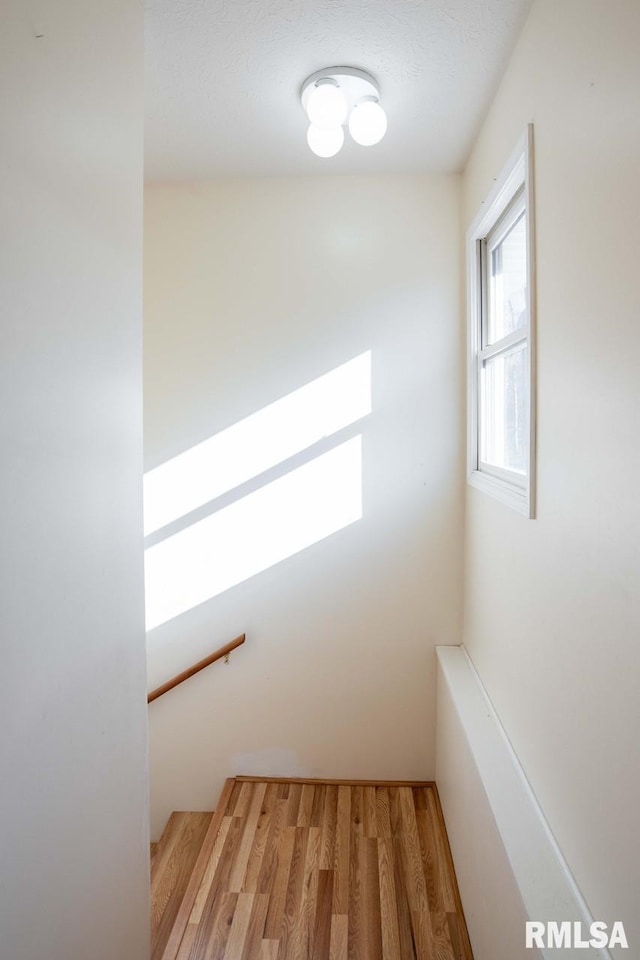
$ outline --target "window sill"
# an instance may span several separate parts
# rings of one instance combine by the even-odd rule
[[[472,486],[506,505],[529,519],[533,519],[533,514],[529,490],[500,478],[478,470],[472,470],[468,477],[468,483]]]

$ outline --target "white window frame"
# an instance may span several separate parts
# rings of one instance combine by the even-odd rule
[[[467,390],[468,402],[468,483],[531,519],[535,516],[535,253],[533,174],[533,125],[529,124],[467,234],[468,376]],[[506,353],[512,347],[523,342],[527,344],[525,452],[526,471],[524,477],[516,472],[480,461],[481,374],[483,362],[493,356]],[[487,237],[494,247],[522,213],[523,208],[526,214],[527,258],[527,277],[526,294],[528,323],[493,345],[486,345],[487,305],[483,280],[483,261],[487,256]]]

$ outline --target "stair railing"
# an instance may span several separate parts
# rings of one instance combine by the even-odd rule
[[[245,642],[245,634],[242,634],[230,642],[171,679],[148,694],[147,700],[148,704],[155,700],[170,690],[174,688],[211,664],[222,658],[228,659],[230,653]]]

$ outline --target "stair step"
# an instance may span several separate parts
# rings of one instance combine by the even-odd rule
[[[151,960],[160,960],[184,896],[192,872],[213,816],[212,812],[176,812],[172,813],[154,852],[152,847],[151,872]]]

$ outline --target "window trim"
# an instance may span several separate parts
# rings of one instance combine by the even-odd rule
[[[533,124],[529,124],[467,233],[467,286],[468,354],[467,390],[468,408],[467,437],[467,475],[468,483],[531,519],[535,518],[536,439],[535,422],[536,400],[536,352],[535,348],[536,310],[535,230],[534,215],[533,158]],[[506,351],[511,346],[525,340],[528,347],[528,399],[527,432],[528,450],[526,479],[498,467],[482,463],[479,458],[479,409],[480,373],[483,361]],[[523,191],[527,230],[527,302],[528,324],[493,344],[483,347],[483,324],[487,315],[482,282],[482,245],[489,237],[493,244],[503,227],[510,222],[509,211],[520,191]]]

